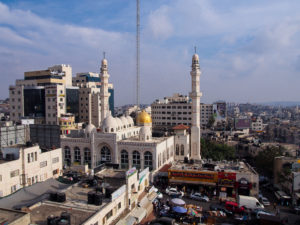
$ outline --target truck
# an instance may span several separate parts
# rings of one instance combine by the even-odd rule
[[[254,210],[255,209],[262,209],[264,208],[263,204],[260,203],[257,198],[249,196],[247,196],[239,195],[238,198],[238,203],[239,207],[244,207],[248,209]]]

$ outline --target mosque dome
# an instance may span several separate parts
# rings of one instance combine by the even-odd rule
[[[84,132],[87,134],[94,133],[98,132],[97,131],[96,127],[92,124],[89,124],[85,127]]]
[[[152,134],[151,127],[147,126],[144,126],[140,128],[139,136],[139,140],[142,141],[148,141],[152,139]]]
[[[121,129],[119,130],[123,129],[123,124],[120,118],[116,117],[115,119],[118,126],[118,129]]]
[[[109,115],[103,120],[102,125],[102,130],[105,132],[110,132],[108,133],[115,132],[117,130],[118,124],[116,120],[112,115]]]
[[[144,110],[138,114],[137,119],[137,124],[140,125],[148,124],[152,124],[152,120],[150,115],[145,111]]]
[[[126,128],[129,126],[128,120],[127,120],[125,116],[123,116],[120,118],[123,124],[123,127]]]
[[[126,118],[128,122],[131,126],[132,128],[134,126],[134,122],[131,116],[126,116]]]

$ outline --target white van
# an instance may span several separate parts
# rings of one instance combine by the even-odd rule
[[[254,197],[239,195],[238,198],[238,203],[240,208],[242,206],[248,209],[253,209],[251,210],[258,209],[262,209],[264,208],[263,204],[262,204]]]

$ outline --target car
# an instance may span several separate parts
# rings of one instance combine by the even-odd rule
[[[273,216],[275,215],[271,213],[264,210],[257,210],[255,214],[256,214],[256,218],[259,219],[260,219],[260,216],[263,215]]]
[[[192,193],[190,196],[190,198],[196,200],[200,201],[209,202],[209,198],[207,196],[203,195],[200,193],[199,193],[195,192],[197,193]]]
[[[269,201],[266,197],[262,197],[261,199],[261,203],[265,206],[270,206],[270,202]]]
[[[226,201],[225,204],[225,208],[230,211],[234,213],[242,213],[246,210],[245,209],[243,206],[239,207],[239,205],[235,202],[230,201]]]
[[[178,189],[175,188],[167,188],[165,192],[166,192],[166,194],[172,197],[181,197],[185,194],[182,192],[176,190]]]
[[[224,206],[216,204],[211,204],[213,205],[209,205],[211,206],[209,207],[211,211],[220,211],[224,212],[227,216],[232,216],[233,214],[234,213],[230,211],[225,208]]]

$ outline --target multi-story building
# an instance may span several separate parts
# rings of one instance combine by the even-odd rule
[[[0,180],[6,182],[0,182],[0,196],[3,197],[11,194],[23,187],[29,186],[35,183],[39,182],[44,181],[50,178],[59,176],[62,169],[62,152],[60,148],[54,150],[44,151],[41,150],[38,145],[32,146],[18,145],[2,148],[1,153],[2,151],[3,158],[0,162]]]
[[[169,128],[181,124],[191,126],[192,120],[192,107],[191,100],[188,96],[184,96],[179,94],[175,94],[171,97],[166,97],[162,100],[157,100],[151,104],[152,117],[153,121],[153,126],[156,128],[164,127]],[[201,127],[205,127],[209,120],[213,115],[213,104],[206,104],[200,103],[200,115]]]
[[[58,118],[61,114],[66,112],[66,87],[71,86],[72,84],[72,68],[68,65],[57,65],[50,67],[46,70],[33,71],[24,73],[24,80],[17,80],[15,85],[9,87],[10,111],[10,117],[12,121],[19,122],[22,117],[40,118],[40,123],[54,124],[58,124]]]
[[[6,147],[19,144],[25,144],[28,140],[28,127],[24,125],[12,126],[11,124],[10,126],[6,126],[0,127],[0,149],[4,147]]]
[[[101,122],[101,99],[100,97],[101,81],[100,77],[98,73],[87,72],[85,73],[77,73],[73,80],[73,85],[79,87],[79,108],[78,106],[79,121],[82,122],[88,123],[90,122],[97,127],[99,127]],[[108,92],[110,93],[109,102],[109,108],[113,115],[114,112],[114,91],[113,86],[110,82],[108,85]]]

